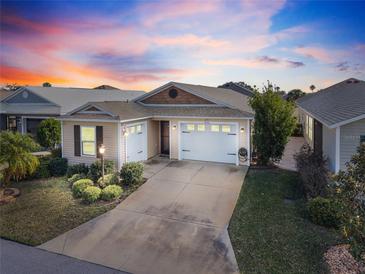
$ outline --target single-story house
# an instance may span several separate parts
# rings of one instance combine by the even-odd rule
[[[90,101],[96,101],[115,100],[122,101],[131,100],[145,93],[142,91],[137,91],[113,89],[96,89],[74,88],[48,87],[25,86],[20,88],[15,91],[10,91],[2,90],[0,94],[0,130],[12,130],[35,135],[38,124],[43,120],[47,118],[63,115],[80,106]]]
[[[115,160],[119,168],[125,162],[146,160],[157,155],[165,155],[172,159],[186,159],[249,165],[251,160],[249,154],[245,160],[238,156],[238,148],[246,148],[250,155],[250,122],[255,117],[248,103],[248,96],[229,89],[170,82],[131,101],[110,100],[103,102],[90,102],[76,108],[59,118],[62,124],[62,149],[63,157],[67,158],[70,164],[84,163],[89,164],[95,161],[99,156],[98,148],[102,143],[105,147],[105,159]]]
[[[303,122],[304,136],[308,144],[317,152],[323,154],[327,157],[330,171],[337,173],[338,171],[346,169],[346,163],[350,161],[352,157],[361,143],[365,142],[365,81],[351,78],[319,91],[305,96],[296,101]]]

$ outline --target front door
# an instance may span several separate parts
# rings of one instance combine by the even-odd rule
[[[162,121],[160,122],[161,134],[161,154],[168,155],[170,154],[170,150],[169,129],[169,121]]]

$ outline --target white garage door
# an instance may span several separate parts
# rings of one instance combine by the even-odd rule
[[[238,142],[237,135],[237,125],[233,124],[229,124],[211,123],[207,124],[203,123],[182,123],[180,129],[180,153],[181,159],[197,160],[230,163],[237,163]]]
[[[146,124],[144,123],[139,123],[141,124],[136,124],[127,126],[126,147],[127,162],[133,162],[147,160],[147,143]]]

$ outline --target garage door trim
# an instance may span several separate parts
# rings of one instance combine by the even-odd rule
[[[236,129],[236,131],[234,132],[236,135],[236,149],[237,153],[236,158],[236,165],[239,165],[238,149],[239,147],[239,131],[240,133],[239,127],[239,123],[237,122],[214,121],[206,121],[202,120],[204,121],[178,121],[178,129],[177,127],[178,133],[178,160],[182,160],[181,153],[181,133],[182,135],[181,129],[181,125],[184,124],[188,123],[189,124],[203,124],[207,125],[211,124],[226,125],[234,125]]]

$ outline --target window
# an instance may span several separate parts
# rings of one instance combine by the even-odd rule
[[[360,138],[360,144],[365,144],[365,135],[361,135]]]
[[[17,131],[17,117],[15,116],[8,116],[7,119],[7,129],[11,131]]]
[[[222,132],[229,133],[231,132],[231,126],[227,125],[222,125]]]
[[[136,128],[136,130],[138,133],[142,131],[142,126],[141,125],[137,125]]]
[[[81,127],[81,137],[82,153],[83,155],[94,156],[96,155],[96,128],[94,127]]]
[[[134,134],[135,132],[135,128],[136,127],[132,126],[128,128],[129,134]]]
[[[313,139],[313,118],[308,116],[308,137],[311,142]]]
[[[173,89],[169,90],[169,97],[174,99],[175,98],[178,96],[178,91],[176,89]]]
[[[187,130],[190,131],[194,131],[195,129],[195,125],[193,124],[187,124]]]
[[[220,126],[218,125],[211,125],[211,127],[210,127],[212,132],[219,132],[220,130]]]
[[[197,129],[199,131],[205,131],[205,125],[203,124],[198,124]]]

